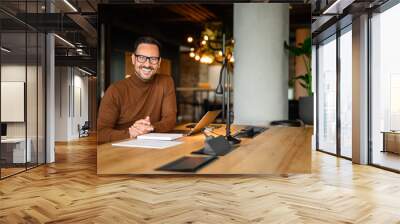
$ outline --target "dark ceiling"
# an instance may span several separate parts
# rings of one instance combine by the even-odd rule
[[[143,35],[144,34],[149,34],[172,44],[181,45],[185,45],[187,36],[194,36],[199,35],[204,28],[205,24],[211,22],[222,22],[224,32],[231,36],[233,32],[233,4],[224,4],[129,4],[125,5],[101,4],[98,7],[98,18],[101,23],[111,24],[112,26]],[[311,8],[309,4],[290,4],[290,28],[294,30],[298,28],[311,26]]]
[[[79,37],[78,40],[72,39],[68,39],[72,42],[82,42],[83,38],[87,45],[91,47],[96,47],[97,43],[96,39],[97,19],[106,19],[124,28],[144,30],[149,26],[155,26],[164,37],[171,36],[173,42],[183,41],[188,34],[194,34],[198,33],[202,30],[205,23],[213,21],[219,21],[223,22],[226,33],[232,33],[233,28],[233,6],[232,1],[222,0],[210,0],[206,2],[214,4],[186,4],[190,2],[205,2],[203,1],[185,1],[185,4],[172,4],[169,2],[180,2],[178,1],[153,0],[149,2],[158,4],[142,4],[150,1],[134,0],[68,0],[79,12],[74,12],[62,0],[52,1],[55,9],[53,13],[45,13],[49,10],[45,6],[44,1],[22,1],[2,0],[0,4],[0,8],[10,12],[16,18],[27,23],[39,31],[56,32],[67,38],[74,38]],[[273,0],[269,1],[234,1],[237,2],[291,2],[290,20],[291,28],[304,27],[310,26],[311,22],[311,9],[310,4],[298,4],[305,2],[301,0],[284,1],[278,0]],[[0,18],[3,30],[15,31],[25,26],[14,22],[13,18]],[[99,13],[102,7],[107,9],[103,13]],[[98,14],[103,15],[103,18],[98,18]],[[70,34],[75,32],[82,34]]]
[[[174,5],[176,4],[160,5],[141,5],[99,5],[99,22],[104,23],[111,24],[112,26],[143,35],[152,35],[166,42],[176,45],[183,45],[189,35],[194,36],[199,35],[203,29],[205,24],[211,22],[222,22],[226,33],[232,34],[233,26],[233,4],[206,5],[192,4],[190,5],[186,4]]]

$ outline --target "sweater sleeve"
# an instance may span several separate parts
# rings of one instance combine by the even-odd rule
[[[171,130],[175,127],[176,123],[177,108],[176,101],[176,97],[173,79],[170,77],[168,77],[165,86],[164,94],[162,102],[161,115],[161,120],[157,122],[153,123],[155,133],[156,132],[167,132]]]
[[[120,130],[114,129],[115,125],[117,122],[120,115],[120,102],[118,98],[117,92],[114,86],[111,85],[107,90],[104,96],[101,101],[98,114],[97,127],[97,131],[98,133],[97,138],[98,144],[125,139],[130,137],[128,129],[124,130]]]

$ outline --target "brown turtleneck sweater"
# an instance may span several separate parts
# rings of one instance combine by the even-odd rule
[[[177,109],[175,92],[173,80],[170,76],[156,74],[152,80],[145,82],[140,79],[134,73],[130,78],[119,81],[111,85],[107,90],[101,102],[98,115],[97,128],[98,136],[97,134],[98,144],[130,138],[128,128],[138,120],[143,119],[147,116],[149,116],[155,132],[167,132],[175,127]]]

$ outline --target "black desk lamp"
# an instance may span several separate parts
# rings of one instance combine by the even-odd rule
[[[230,107],[231,89],[231,79],[229,74],[227,74],[227,63],[228,63],[226,55],[225,44],[225,34],[223,34],[222,46],[223,62],[220,72],[219,81],[218,85],[215,91],[217,95],[222,95],[222,109],[223,119],[225,120],[226,126],[226,135],[225,137],[228,142],[233,145],[238,144],[242,141],[232,136],[230,128],[231,128],[231,120],[233,116],[233,112],[232,112]],[[226,118],[225,115],[225,104],[227,104],[226,110]],[[227,98],[226,100],[224,99]]]

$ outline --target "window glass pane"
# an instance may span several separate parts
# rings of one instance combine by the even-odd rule
[[[352,34],[351,30],[341,35],[340,40],[340,98],[340,107],[341,135],[341,145],[340,149],[341,151],[341,155],[347,157],[352,158]]]
[[[380,14],[375,15],[372,19],[372,62],[371,93],[372,97],[371,102],[372,106],[371,117],[372,123],[371,127],[372,139],[372,163],[393,169],[400,170],[400,99],[400,67],[399,58],[400,46],[397,41],[400,40],[400,31],[397,26],[400,20],[400,4],[397,5],[386,11]]]
[[[318,51],[318,117],[318,149],[325,151],[332,153],[336,153],[336,42],[333,36],[333,40],[319,46]]]
[[[0,12],[0,36],[1,56],[0,60],[1,72],[1,109],[2,137],[0,148],[0,177],[3,178],[45,162],[45,67],[45,35],[34,28],[38,18],[34,14],[39,13],[43,13],[45,9],[45,0],[35,1],[0,1],[0,7],[19,19],[16,19],[5,12]],[[30,21],[30,25],[23,23],[26,20]]]
[[[1,50],[1,107],[1,122],[3,126],[3,130],[1,144],[1,169],[2,177],[8,176],[25,170],[25,163],[31,159],[30,142],[26,142],[25,100],[26,80],[26,32],[9,32],[7,33],[1,33],[1,46],[3,50]]]

